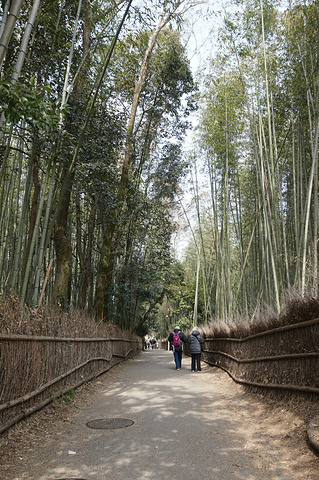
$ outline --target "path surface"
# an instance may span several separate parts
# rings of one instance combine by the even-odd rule
[[[315,480],[319,478],[319,459],[307,448],[305,439],[296,440],[296,434],[304,427],[294,413],[282,410],[270,412],[256,396],[244,392],[223,371],[205,366],[202,373],[190,373],[190,359],[184,358],[181,371],[175,371],[171,352],[151,350],[117,368],[116,375],[100,377],[93,393],[75,407],[69,406],[68,417],[55,422],[51,431],[43,432],[11,460],[0,473],[0,480],[109,480],[150,480],[154,479],[173,480]],[[102,430],[87,428],[86,423],[94,419],[121,418],[134,420],[134,425],[125,428]]]

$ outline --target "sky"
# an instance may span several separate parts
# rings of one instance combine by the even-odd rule
[[[187,25],[185,29],[185,38],[187,40],[187,47],[192,68],[195,75],[201,72],[205,67],[210,54],[214,49],[217,37],[217,32],[219,21],[219,15],[221,6],[221,2],[216,0],[209,0],[204,4],[202,5],[190,10],[186,16],[187,20]]]

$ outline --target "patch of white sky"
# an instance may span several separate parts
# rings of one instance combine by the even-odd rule
[[[198,123],[197,113],[190,115],[192,129],[188,129],[184,144],[184,155],[191,160],[191,166],[189,175],[186,178],[182,185],[183,194],[180,198],[180,211],[176,216],[175,220],[178,226],[177,232],[173,239],[173,247],[175,254],[178,259],[182,259],[185,254],[185,249],[192,239],[193,233],[197,228],[198,222],[198,214],[196,204],[199,205],[199,209],[207,207],[209,204],[210,193],[209,184],[209,175],[204,160],[200,156],[199,150],[196,146],[196,127]],[[186,21],[183,30],[183,36],[187,49],[189,59],[194,78],[198,83],[200,91],[203,89],[203,81],[209,72],[209,63],[216,50],[218,31],[220,27],[224,9],[220,1],[216,0],[209,0],[189,10],[186,15]]]

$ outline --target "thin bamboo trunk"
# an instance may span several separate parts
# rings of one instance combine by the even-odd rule
[[[25,0],[13,0],[10,9],[6,23],[0,39],[0,71],[2,68],[3,62],[8,49],[12,34],[22,5]]]
[[[19,288],[19,281],[22,274],[21,266],[24,249],[24,241],[25,235],[28,216],[28,211],[32,188],[32,166],[34,159],[35,152],[34,148],[31,155],[30,164],[25,181],[24,190],[24,194],[22,203],[19,223],[18,234],[14,251],[15,254],[12,262],[13,264],[13,273],[11,281],[11,290],[16,293],[18,292]]]
[[[33,255],[39,235],[41,220],[42,212],[45,199],[46,195],[46,190],[49,179],[49,170],[47,170],[44,182],[42,183],[39,201],[35,223],[31,240],[30,246],[27,252],[26,263],[25,268],[22,288],[20,300],[21,300],[21,304],[25,302],[27,294],[28,283],[32,265]]]
[[[44,262],[44,258],[47,241],[48,227],[51,213],[52,209],[53,197],[55,181],[55,175],[56,165],[54,162],[52,170],[50,177],[50,183],[47,201],[46,204],[46,209],[43,223],[42,234],[39,247],[39,254],[37,260],[35,279],[34,283],[33,300],[33,305],[37,304],[39,291],[42,268]],[[46,169],[50,170],[49,164]]]
[[[313,273],[313,295],[317,297],[319,289],[318,283],[318,219],[319,211],[318,188],[318,147],[314,158],[315,163],[314,168],[314,191],[313,214]],[[319,58],[319,27],[317,30],[317,45],[316,64],[317,70],[316,75],[317,75],[315,83],[315,119],[316,125],[318,125],[319,119],[319,64],[318,66]],[[319,134],[318,129],[316,131],[317,136]],[[317,20],[319,20],[319,16],[318,14]]]
[[[13,197],[15,189],[14,189],[17,167],[17,161],[18,157],[17,152],[14,156],[13,162],[9,177],[7,182],[7,186],[5,196],[5,201],[2,206],[0,221],[0,243],[1,247],[0,278],[5,286],[8,281],[10,273],[10,269],[8,263],[9,261],[11,263],[10,255],[12,255],[12,250],[9,255],[10,248],[9,243],[10,241],[9,236],[10,224],[12,220],[12,216],[10,214],[13,210]]]
[[[306,285],[306,277],[307,255],[307,248],[309,231],[309,227],[311,206],[311,201],[313,190],[313,186],[315,175],[315,171],[317,167],[318,163],[318,146],[319,124],[319,115],[315,127],[315,138],[314,143],[312,147],[312,164],[308,182],[307,195],[305,209],[305,220],[303,236],[302,262],[301,288],[302,295],[305,293]],[[317,248],[317,245],[314,247]]]
[[[26,55],[30,37],[41,4],[41,0],[34,0],[31,11],[22,39],[19,50],[19,52],[14,71],[11,78],[12,83],[16,82],[20,75],[22,68]]]
[[[204,289],[205,316],[208,309],[211,313],[211,300],[209,296],[207,296],[207,285],[209,284],[208,263],[206,256],[206,248],[203,236],[203,231],[201,219],[199,197],[200,199],[199,185],[198,181],[198,177],[196,165],[196,160],[194,157],[195,175],[195,183],[194,192],[196,205],[196,209],[198,222],[198,228],[200,239],[200,248],[197,254],[203,257],[204,266],[203,267],[203,276],[202,274]]]
[[[9,12],[11,1],[12,0],[6,0],[5,3],[3,10],[3,14],[1,19],[0,30],[0,39],[2,35],[6,25]]]
[[[197,263],[196,282],[195,296],[194,303],[193,322],[193,326],[196,326],[197,324],[198,310],[198,296],[199,284],[200,264],[200,251],[197,256]]]
[[[74,24],[73,33],[68,60],[65,76],[61,102],[61,111],[66,102],[66,101],[68,93],[69,82],[70,72],[72,64],[74,50],[74,46],[76,42],[76,37],[80,16],[82,5],[82,0],[79,0],[77,12]],[[61,114],[62,116],[62,111]]]

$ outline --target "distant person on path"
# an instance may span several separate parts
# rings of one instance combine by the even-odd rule
[[[169,334],[168,340],[170,343],[170,347],[173,351],[174,359],[176,367],[176,370],[180,370],[182,362],[183,342],[186,343],[187,339],[185,335],[181,330],[179,326],[178,325],[173,329],[175,330]]]
[[[190,336],[188,337],[188,341],[190,345],[191,363],[191,371],[194,372],[197,370],[199,373],[201,370],[201,357],[202,345],[204,341],[204,340],[200,333],[199,332],[197,327],[194,327],[194,329]]]

